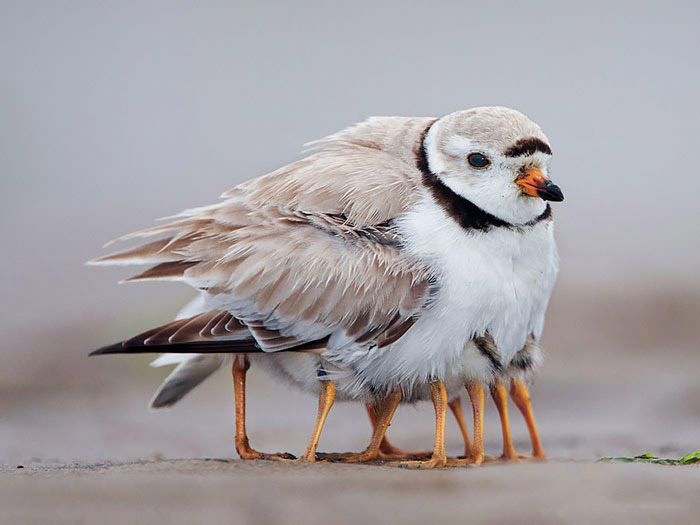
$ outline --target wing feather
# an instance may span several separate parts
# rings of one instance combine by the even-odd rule
[[[124,236],[120,241],[166,233],[169,237],[95,260],[101,264],[147,262],[156,265],[126,281],[159,279],[180,280],[207,292],[220,312],[173,327],[175,331],[151,334],[144,343],[161,344],[171,337],[174,342],[198,336],[223,336],[245,324],[264,350],[277,351],[313,343],[339,331],[364,344],[392,341],[406,332],[426,303],[431,276],[425,266],[410,258],[403,249],[401,239],[393,223],[417,198],[420,174],[415,164],[415,150],[430,119],[418,119],[382,117],[373,119],[316,143],[317,152],[265,176],[243,183],[222,195],[226,200],[214,205],[188,210],[174,217],[173,222]]]

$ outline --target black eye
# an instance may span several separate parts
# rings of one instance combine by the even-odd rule
[[[491,163],[489,159],[484,155],[480,153],[472,153],[467,156],[467,161],[470,166],[476,169],[484,169],[488,167]]]

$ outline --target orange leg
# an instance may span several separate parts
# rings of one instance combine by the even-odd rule
[[[481,464],[484,460],[483,426],[484,420],[484,393],[482,385],[477,382],[470,382],[466,386],[472,405],[473,411],[473,437],[474,439],[471,452],[471,459],[470,463],[477,464]]]
[[[286,453],[267,454],[256,451],[250,447],[246,429],[245,396],[246,374],[250,366],[249,362],[245,355],[240,355],[235,357],[232,370],[234,388],[235,410],[235,447],[241,459],[294,459],[293,455]]]
[[[405,456],[407,453],[391,444],[386,435],[382,439],[379,450],[381,455],[390,456]],[[372,428],[373,434],[376,427],[377,413],[374,403],[368,402],[365,406]]]
[[[335,387],[331,380],[321,380],[321,391],[319,395],[319,401],[317,417],[312,435],[305,452],[298,460],[302,462],[316,462],[316,452],[321,433],[327,417],[330,410],[333,405],[335,396]]]
[[[445,447],[445,424],[447,405],[447,394],[444,385],[441,381],[437,380],[430,383],[430,389],[435,411],[435,435],[433,452],[430,459],[422,460],[414,460],[402,462],[398,465],[405,468],[437,468],[446,466],[447,462]]]
[[[452,412],[456,420],[462,434],[464,440],[465,446],[465,457],[468,458],[471,456],[471,451],[472,449],[467,427],[463,414],[461,406],[461,398],[457,398],[452,401],[448,403],[448,405]]]
[[[413,458],[430,457],[431,452],[407,452],[400,449],[391,444],[385,434],[380,445],[378,459],[385,460],[409,459]],[[374,403],[368,402],[365,405],[372,427],[373,433],[376,426],[377,412]]]
[[[497,408],[500,418],[502,431],[503,445],[503,451],[501,459],[506,461],[519,462],[519,457],[514,448],[512,443],[509,424],[508,409],[507,405],[508,401],[508,395],[505,387],[500,380],[496,380],[491,389],[491,394]]]
[[[395,412],[401,400],[401,392],[399,388],[390,393],[377,407],[378,411],[372,436],[370,443],[364,451],[360,453],[351,454],[329,455],[331,459],[349,463],[366,462],[374,461],[379,459],[381,444]]]
[[[530,396],[526,386],[520,379],[513,379],[511,383],[511,389],[510,391],[511,397],[525,419],[532,445],[533,450],[532,454],[534,459],[539,460],[545,460],[546,458],[538,434],[531,405]]]

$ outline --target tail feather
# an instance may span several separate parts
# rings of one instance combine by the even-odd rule
[[[93,350],[89,355],[124,354],[243,354],[263,352],[262,348],[251,333],[249,327],[225,310],[211,310],[191,317],[185,317],[146,331],[124,341]],[[283,340],[288,344],[284,346],[277,345],[273,349],[265,347],[267,351],[306,352],[319,352],[326,348],[330,335],[314,341],[300,341],[292,337],[283,338],[278,331],[265,330],[267,340],[272,336],[276,340]]]
[[[225,356],[216,354],[212,355],[196,355],[180,363],[163,382],[155,393],[153,398],[150,404],[150,408],[155,409],[170,407],[181,399],[219,368],[225,362]],[[174,358],[180,356],[171,356],[170,363],[174,362]]]
[[[188,318],[183,318],[149,330],[124,341],[94,350],[90,355],[158,353],[177,354],[219,354],[257,353],[264,352],[250,332],[248,327],[226,311],[213,310]],[[282,348],[275,347],[274,351],[319,352],[326,348],[329,336],[317,340],[303,341],[296,345],[290,344]],[[293,338],[286,338],[289,343],[298,342]]]
[[[174,365],[178,365],[200,354],[161,354],[160,356],[153,360],[150,364],[151,367],[157,368],[165,366]]]
[[[133,346],[127,346],[125,341],[100,348],[91,352],[89,356],[116,354],[168,353],[185,354],[198,353],[196,354],[241,353],[257,353],[262,351],[251,338],[247,340],[223,340],[201,341],[185,343],[177,343],[157,344]]]
[[[252,338],[247,327],[227,312],[219,310],[212,310],[189,317],[181,318],[161,326],[146,331],[122,342],[107,346],[91,352],[90,355],[150,353],[169,353],[173,354],[194,353],[209,354],[221,352],[226,353],[245,353],[261,351]],[[210,327],[213,321],[214,326]]]

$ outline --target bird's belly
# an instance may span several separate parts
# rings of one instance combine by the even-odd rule
[[[557,271],[556,251],[548,224],[534,226],[530,232],[499,230],[469,237],[444,261],[439,302],[446,322],[456,325],[466,339],[470,340],[475,336],[482,336],[487,332],[494,340],[503,364],[507,364],[522,347],[530,333],[540,334],[546,308]]]
[[[434,378],[454,387],[472,379],[484,381],[489,370],[489,361],[471,342],[474,337],[489,334],[497,346],[501,363],[506,365],[523,346],[529,334],[540,336],[545,310],[557,271],[557,258],[551,223],[540,223],[526,232],[510,229],[495,229],[485,233],[446,232],[437,227],[422,240],[414,235],[413,253],[423,258],[434,269],[437,278],[430,305],[423,310],[415,324],[395,343],[388,348],[359,349],[342,363],[354,371],[358,391],[364,387],[379,394],[400,386],[405,394],[419,400],[427,395],[426,383]]]
[[[537,225],[526,232],[506,229],[461,236],[459,242],[441,243],[439,238],[429,245],[429,259],[439,269],[436,289],[430,306],[408,332],[386,351],[379,350],[363,372],[371,383],[399,385],[406,390],[417,389],[431,379],[438,378],[451,385],[458,385],[470,380],[485,380],[490,371],[489,360],[471,342],[474,337],[488,334],[494,339],[501,363],[505,366],[523,346],[529,334],[540,335],[546,307],[557,272],[557,257],[550,223]]]

